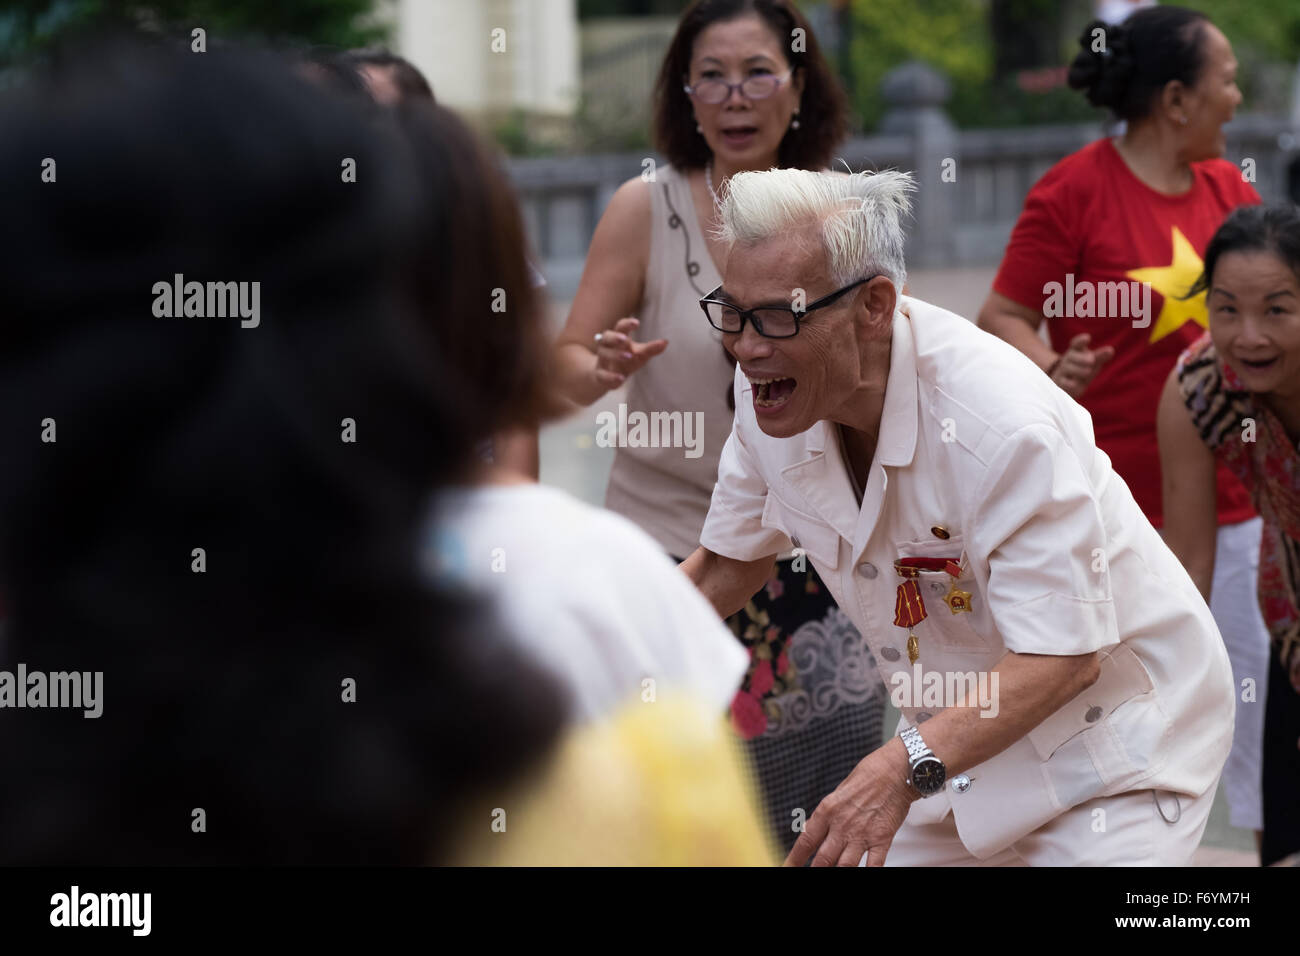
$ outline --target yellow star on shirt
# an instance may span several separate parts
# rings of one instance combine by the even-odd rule
[[[1204,292],[1184,301],[1182,298],[1200,276],[1203,266],[1202,260],[1190,242],[1175,225],[1172,229],[1172,261],[1168,266],[1139,268],[1125,273],[1129,278],[1141,282],[1149,283],[1152,289],[1163,297],[1162,308],[1150,332],[1149,345],[1180,329],[1187,321],[1196,321],[1203,329],[1209,326]]]

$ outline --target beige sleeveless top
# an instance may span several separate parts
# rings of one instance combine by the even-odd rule
[[[656,170],[656,181],[650,184],[652,199],[652,232],[643,299],[636,314],[640,321],[638,341],[668,339],[668,348],[628,379],[626,418],[620,410],[618,439],[605,505],[640,526],[670,554],[682,559],[694,551],[708,510],[722,448],[730,433],[734,414],[727,403],[735,372],[721,344],[721,334],[710,326],[697,300],[722,283],[706,245],[685,177],[667,165]]]

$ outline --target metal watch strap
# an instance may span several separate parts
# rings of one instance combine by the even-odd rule
[[[900,736],[907,749],[910,764],[914,765],[921,757],[932,755],[932,752],[924,742],[917,728],[909,726]]]

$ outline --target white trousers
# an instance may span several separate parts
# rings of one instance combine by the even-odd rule
[[[951,812],[936,824],[913,824],[905,820],[886,856],[885,866],[1185,866],[1189,862],[1204,833],[1217,787],[1217,783],[1198,798],[1162,791],[1140,790],[1089,801],[1065,812],[983,862],[972,856],[961,842]]]
[[[1249,521],[1219,527],[1210,607],[1230,660],[1237,694],[1236,719],[1232,745],[1222,776],[1231,826],[1258,831],[1263,825],[1261,780],[1262,766],[1262,742],[1269,669],[1269,636],[1258,605],[1257,592],[1258,564],[1262,519],[1256,518]],[[1243,693],[1244,680],[1253,681],[1253,695]]]

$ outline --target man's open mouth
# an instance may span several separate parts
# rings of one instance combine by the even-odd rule
[[[754,388],[754,401],[756,406],[764,408],[774,408],[786,403],[797,386],[796,380],[788,377],[779,377],[764,379],[753,378],[749,380]]]

